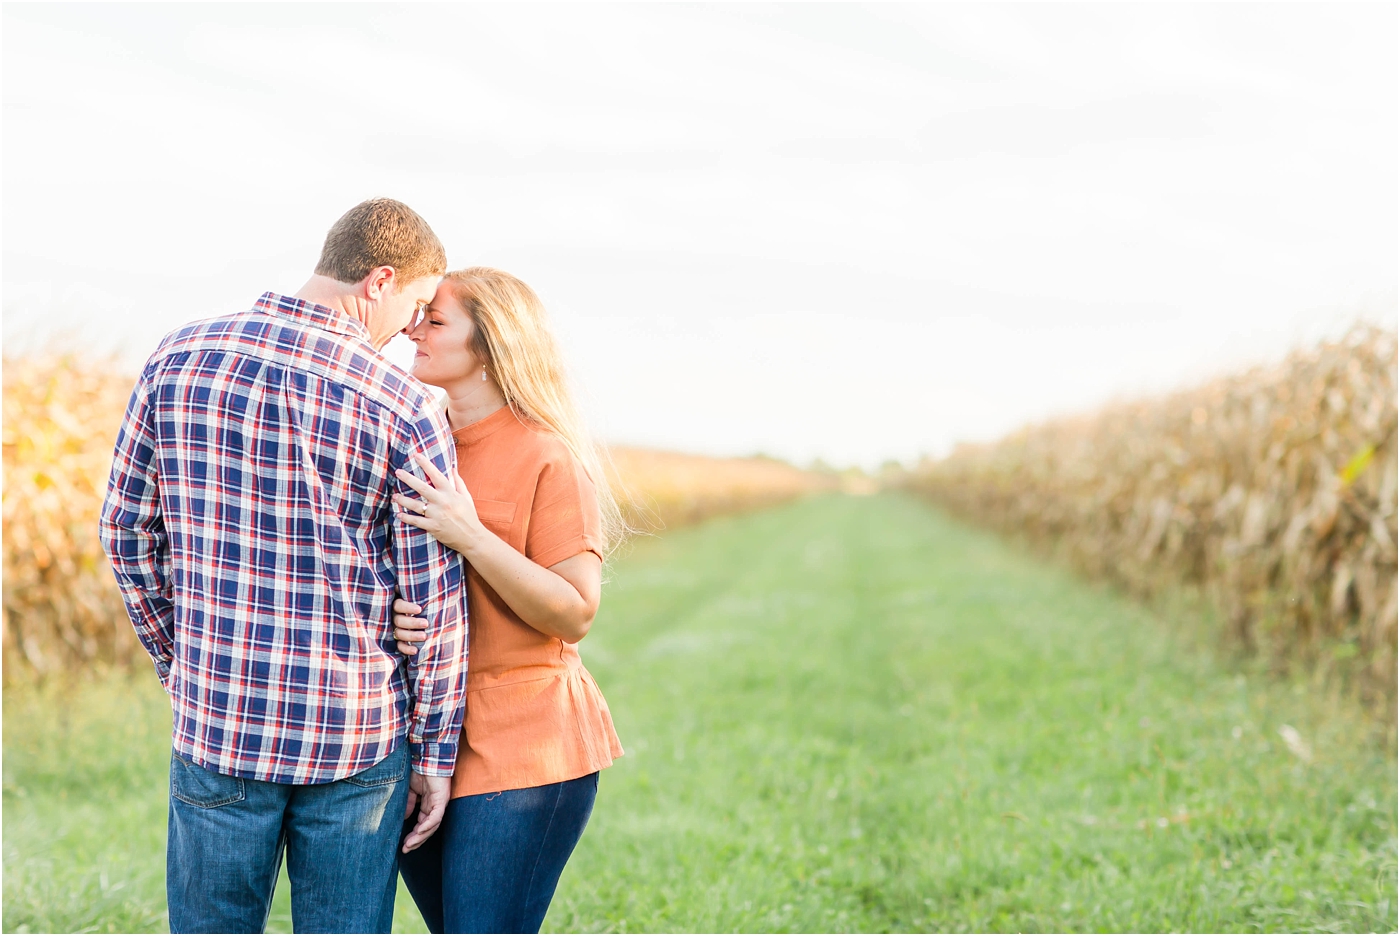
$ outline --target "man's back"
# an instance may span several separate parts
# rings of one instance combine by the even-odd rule
[[[416,450],[450,470],[454,451],[445,424],[424,387],[376,355],[361,324],[321,306],[268,293],[248,312],[196,323],[169,335],[141,373],[118,443],[102,533],[133,619],[173,701],[175,751],[223,774],[284,783],[318,783],[341,779],[376,764],[408,735],[415,765],[450,769],[459,730],[465,663],[465,616],[461,560],[425,534],[393,521],[394,468],[409,467]],[[391,606],[396,593],[440,611],[438,647],[408,674],[391,636]],[[409,675],[416,677],[416,702],[410,698]]]

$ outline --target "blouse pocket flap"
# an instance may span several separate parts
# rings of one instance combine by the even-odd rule
[[[479,519],[485,522],[492,522],[506,524],[512,523],[515,515],[517,505],[513,502],[506,502],[478,499],[474,501]]]

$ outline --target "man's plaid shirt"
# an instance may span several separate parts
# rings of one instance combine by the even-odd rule
[[[418,473],[409,456],[421,451],[452,477],[456,453],[444,418],[425,387],[376,354],[364,325],[326,307],[266,292],[249,312],[197,322],[168,335],[142,371],[119,434],[101,522],[101,535],[134,626],[172,700],[174,748],[186,758],[223,774],[301,785],[338,780],[370,767],[407,740],[415,771],[444,777],[453,771],[463,714],[467,647],[466,591],[461,557],[393,515],[392,491],[411,492],[392,475],[397,467]],[[397,652],[392,635],[392,604],[396,593],[426,608],[431,635],[411,664]]]

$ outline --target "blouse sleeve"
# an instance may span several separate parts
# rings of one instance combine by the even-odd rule
[[[582,467],[568,455],[548,462],[542,470],[537,483],[527,532],[525,555],[541,566],[548,567],[586,551],[594,552],[602,559],[603,549],[600,514],[593,484]]]

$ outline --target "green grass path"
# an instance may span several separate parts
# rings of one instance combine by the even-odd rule
[[[1396,929],[1396,774],[1394,758],[1359,714],[1294,685],[1221,668],[1173,637],[1174,624],[900,496],[817,499],[641,541],[618,566],[583,656],[608,697],[628,755],[603,774],[595,816],[561,883],[545,929],[587,931],[868,931],[896,930],[1095,931],[1359,931]],[[163,927],[163,856],[168,716],[152,675],[131,684],[115,681],[6,697],[4,784],[4,929],[133,930]],[[1290,751],[1278,732],[1293,725],[1312,752],[1308,760]],[[396,920],[404,931],[422,927],[405,893]],[[271,922],[288,927],[285,890]]]

